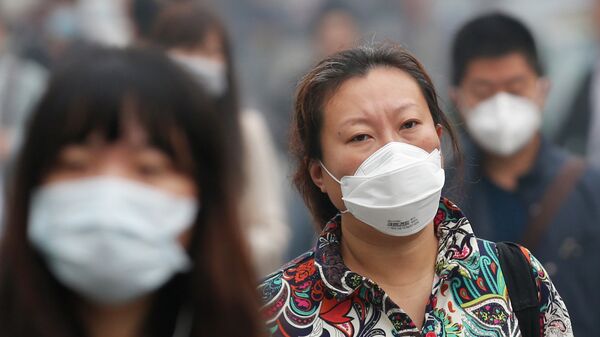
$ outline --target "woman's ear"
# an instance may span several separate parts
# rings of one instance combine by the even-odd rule
[[[442,138],[443,132],[443,127],[442,125],[438,123],[435,127],[436,131],[437,134],[440,141],[440,143]]]
[[[309,172],[309,173],[314,184],[324,193],[326,193],[326,190],[325,185],[323,181],[323,169],[319,161],[314,160],[310,160],[309,167],[308,166]]]

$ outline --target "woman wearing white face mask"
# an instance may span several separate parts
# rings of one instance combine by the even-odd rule
[[[12,337],[55,336],[127,337],[138,336],[260,336],[252,274],[238,230],[234,181],[236,174],[227,154],[230,149],[213,100],[174,64],[160,53],[95,49],[70,58],[55,74],[29,125],[11,189],[8,217],[1,248],[0,277],[0,335]]]
[[[475,238],[468,220],[452,202],[440,196],[445,180],[440,150],[442,133],[445,129],[454,141],[450,125],[439,107],[432,82],[420,63],[405,50],[394,46],[363,46],[328,57],[307,74],[299,85],[295,107],[295,119],[292,128],[292,148],[298,161],[295,181],[322,232],[313,250],[293,261],[265,280],[260,287],[265,303],[263,310],[273,336],[513,336],[572,336],[567,309],[539,263],[525,248],[504,244],[496,244]]]
[[[222,122],[233,132],[232,142],[236,146],[244,181],[240,183],[241,198],[240,203],[241,224],[252,249],[253,261],[258,274],[263,276],[275,270],[283,261],[283,255],[286,250],[289,237],[283,193],[280,188],[283,183],[282,166],[278,160],[270,134],[262,114],[256,111],[238,108],[237,99],[237,88],[228,35],[225,28],[219,19],[207,9],[191,1],[186,0],[165,5],[159,12],[149,40],[162,48],[215,97],[223,108]],[[241,139],[234,137],[239,127]]]

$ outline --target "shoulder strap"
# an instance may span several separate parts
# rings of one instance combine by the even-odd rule
[[[513,311],[517,317],[520,329],[523,337],[540,337],[539,305],[539,301],[537,293],[537,285],[532,272],[530,264],[518,245],[510,242],[500,242],[496,244],[500,265],[508,291]]]
[[[535,250],[540,240],[544,235],[551,221],[559,210],[561,205],[573,189],[585,170],[586,166],[584,160],[575,157],[568,160],[563,166],[548,188],[544,191],[544,195],[538,204],[537,210],[529,219],[525,233],[521,241],[523,245],[531,250]]]

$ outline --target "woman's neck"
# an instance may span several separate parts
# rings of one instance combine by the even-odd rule
[[[139,336],[142,332],[143,324],[151,305],[151,297],[147,296],[124,304],[116,305],[103,305],[91,303],[85,303],[81,305],[84,323],[87,328],[88,334],[92,337],[132,337]]]
[[[341,253],[345,263],[351,270],[376,282],[381,286],[385,285],[396,288],[410,287],[426,279],[430,279],[433,274],[438,247],[438,240],[434,232],[434,227],[432,222],[420,232],[411,236],[401,237],[395,237],[383,234],[370,226],[361,222],[349,214],[344,214],[342,218],[342,230]]]

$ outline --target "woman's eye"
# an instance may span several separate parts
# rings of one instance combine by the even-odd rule
[[[80,173],[88,170],[93,163],[93,158],[91,153],[76,146],[70,146],[62,150],[58,157],[56,165],[56,169],[66,173]]]
[[[361,135],[357,135],[353,137],[352,137],[350,141],[353,142],[361,142],[367,140],[369,137],[369,135],[365,134],[359,134]]]
[[[139,154],[136,160],[137,166],[137,170],[140,175],[147,178],[152,178],[170,173],[172,170],[172,164],[170,160],[166,155],[161,152],[156,150],[150,149],[151,150],[146,150]]]
[[[409,121],[405,123],[402,125],[401,129],[409,129],[415,127],[418,123],[419,122],[412,120],[414,121]]]

